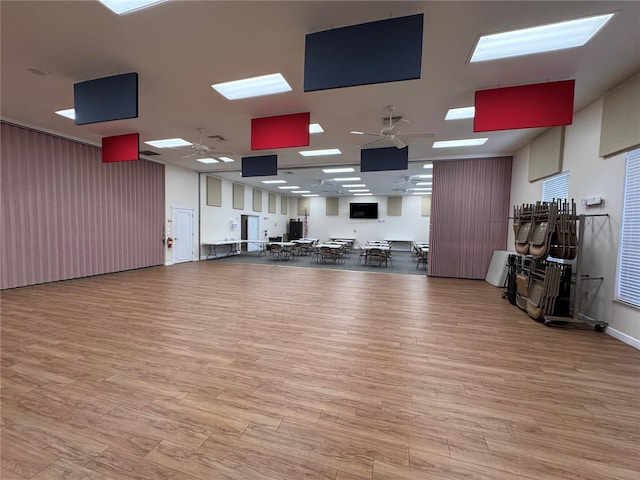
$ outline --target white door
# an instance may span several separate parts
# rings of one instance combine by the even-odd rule
[[[254,242],[253,244],[252,241],[259,240],[259,216],[247,216],[247,241],[248,239],[247,247],[247,251],[255,251],[260,249],[259,244]]]
[[[173,236],[172,263],[178,263],[182,262],[193,261],[193,210],[189,209],[172,207],[172,230]]]

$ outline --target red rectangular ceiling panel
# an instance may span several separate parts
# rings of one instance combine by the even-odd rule
[[[475,92],[475,107],[474,132],[494,131],[501,130],[567,125],[572,124],[575,80],[562,81],[484,90]]]
[[[134,161],[139,159],[139,134],[135,133],[102,138],[102,162],[106,163],[128,161]]]
[[[269,117],[257,118],[251,120],[251,150],[257,150],[309,146],[309,134],[310,112]]]

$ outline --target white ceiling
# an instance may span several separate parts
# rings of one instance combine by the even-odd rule
[[[481,135],[473,133],[472,120],[443,121],[448,108],[472,105],[475,90],[575,78],[575,111],[579,110],[640,69],[640,2],[590,1],[493,2],[311,1],[171,1],[146,10],[118,17],[97,1],[1,1],[1,118],[98,145],[102,137],[139,131],[141,141],[177,137],[200,143],[199,127],[203,129],[202,143],[218,150],[235,152],[235,163],[206,165],[184,156],[190,153],[182,150],[155,149],[141,143],[141,148],[162,153],[153,160],[217,175],[281,193],[276,187],[260,183],[264,178],[240,179],[241,156],[277,153],[281,178],[323,195],[335,195],[340,186],[309,187],[320,179],[336,177],[319,172],[318,165],[359,165],[359,147],[363,137],[348,133],[353,130],[380,131],[386,105],[396,105],[394,114],[410,121],[409,131],[436,131],[435,140],[489,136],[485,146],[453,149],[432,149],[433,138],[414,138],[409,141],[410,170],[361,175],[375,195],[403,194],[403,177],[423,172],[424,161],[510,155],[540,133],[540,129],[510,130]],[[306,33],[424,12],[424,41],[421,79],[305,93],[303,89],[304,43]],[[511,59],[469,64],[467,60],[479,35],[616,11],[614,18],[584,47]],[[57,110],[73,107],[73,83],[131,71],[139,72],[139,118],[81,126],[53,113]],[[311,121],[321,123],[326,133],[312,135],[310,149],[341,148],[341,156],[303,158],[296,149],[250,152],[250,118],[311,111]],[[213,90],[210,84],[277,72],[281,72],[293,88],[292,92],[229,102]],[[403,38],[393,39],[397,49],[403,49]],[[214,135],[225,137],[224,141],[207,138]]]

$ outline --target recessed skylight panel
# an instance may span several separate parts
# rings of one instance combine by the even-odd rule
[[[152,141],[143,142],[154,147],[159,148],[171,148],[189,146],[193,144],[181,138],[172,138],[168,139],[164,139]]]
[[[242,99],[279,93],[293,90],[280,73],[266,75],[211,85],[213,88],[226,98],[230,100]]]
[[[470,63],[519,56],[583,46],[612,18],[614,14],[606,14],[591,17],[564,21],[556,23],[483,36],[479,40],[473,52]]]
[[[166,1],[168,0],[98,0],[105,6],[118,15],[121,15],[144,9]]]
[[[305,151],[300,151],[299,153],[303,156],[316,156],[335,155],[342,154],[340,150],[336,148],[332,149],[315,150]]]
[[[446,148],[457,147],[478,146],[483,145],[489,138],[473,138],[471,139],[465,139],[445,141],[437,141],[433,143],[433,148]]]
[[[475,106],[465,107],[453,108],[449,109],[445,117],[445,120],[455,120],[473,118],[475,115]],[[429,168],[425,166],[424,168]]]

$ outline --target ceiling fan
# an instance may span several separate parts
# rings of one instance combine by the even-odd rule
[[[311,187],[322,186],[334,186],[337,185],[333,182],[329,181],[325,179],[321,179],[310,185]]]
[[[401,185],[410,184],[415,184],[420,180],[419,178],[415,178],[412,176],[405,176],[398,180],[394,181],[393,183]]]
[[[351,131],[350,134],[374,136],[378,138],[357,146],[360,147],[368,146],[379,142],[386,141],[391,143],[399,149],[406,147],[407,143],[403,137],[432,137],[436,134],[432,132],[417,132],[405,133],[400,130],[411,122],[401,117],[394,117],[393,114],[396,106],[390,105],[385,108],[389,112],[388,121],[384,119],[385,125],[379,133],[356,131]]]
[[[196,159],[213,158],[213,156],[228,155],[234,155],[236,152],[219,151],[202,143],[202,136],[204,130],[201,128],[196,129],[199,133],[199,143],[193,142],[190,146],[186,147],[176,147],[174,148],[185,150],[189,150],[192,152],[186,155],[181,158],[192,158],[192,157]]]

